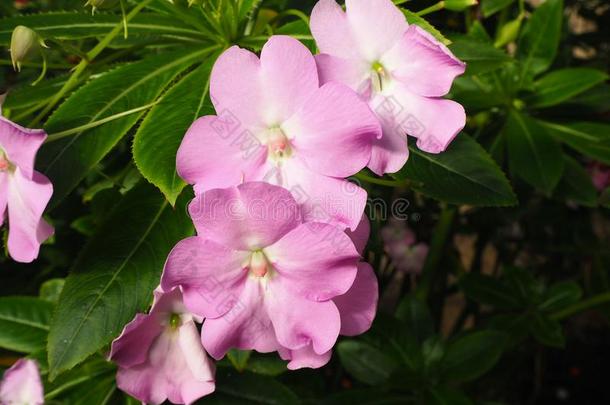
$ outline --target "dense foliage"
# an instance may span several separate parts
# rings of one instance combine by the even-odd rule
[[[467,125],[443,154],[424,153],[411,141],[409,161],[400,171],[380,177],[365,169],[351,179],[369,191],[367,213],[373,227],[365,255],[380,280],[379,310],[371,331],[354,338],[340,338],[330,363],[322,369],[290,371],[276,355],[234,350],[218,363],[216,392],[200,403],[421,403],[425,404],[526,403],[606,403],[610,396],[603,383],[608,374],[610,295],[610,91],[607,72],[610,66],[609,7],[601,0],[481,0],[479,5],[466,0],[447,0],[439,2],[397,1],[408,21],[429,31],[467,65],[466,73],[455,80],[449,96],[466,107]],[[258,52],[272,34],[290,35],[316,51],[307,20],[315,1],[256,0],[131,0],[92,12],[77,0],[1,2],[0,45],[3,49],[1,87],[9,92],[2,105],[2,115],[29,128],[44,127],[49,137],[38,153],[37,168],[54,184],[54,194],[45,217],[55,228],[55,236],[42,246],[39,260],[26,266],[0,254],[0,367],[7,368],[20,356],[36,358],[44,376],[46,402],[73,404],[136,403],[115,387],[116,366],[106,360],[109,346],[136,313],[147,311],[170,248],[194,231],[185,209],[193,194],[176,172],[176,151],[193,119],[214,113],[209,94],[210,71],[219,54],[233,44]],[[8,51],[13,30],[21,24],[33,29],[48,46],[21,63],[21,73],[14,72]],[[428,247],[420,269],[400,265],[400,255],[415,254],[410,246],[396,252],[390,247],[392,235],[411,231]],[[44,63],[47,76],[37,81]]]

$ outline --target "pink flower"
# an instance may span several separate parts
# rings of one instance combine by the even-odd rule
[[[253,53],[235,46],[227,50],[218,58],[211,73],[210,92],[218,116],[206,116],[197,120],[188,131],[177,153],[177,169],[180,176],[195,187],[197,192],[233,186],[249,181],[263,181],[282,186],[292,191],[299,203],[303,206],[306,219],[339,224],[353,228],[357,226],[366,203],[366,191],[344,180],[366,166],[370,157],[372,141],[381,135],[381,128],[367,105],[349,87],[336,83],[328,83],[320,88],[315,61],[309,50],[297,40],[286,36],[272,36],[263,48],[260,59]]]
[[[42,384],[38,367],[35,361],[27,359],[19,359],[11,368],[6,371],[0,384],[0,404],[5,405],[42,405],[44,401],[43,385]]]
[[[117,385],[123,391],[145,403],[160,404],[167,399],[173,403],[182,404],[189,404],[214,391],[215,387],[214,376],[214,366],[203,349],[195,322],[196,318],[185,309],[182,300],[182,295],[179,288],[163,294],[159,289],[154,292],[155,299],[150,314],[137,314],[134,320],[126,325],[122,333],[112,344],[110,358],[118,364]]]
[[[342,328],[343,319],[334,300],[349,291],[357,277],[359,255],[350,238],[339,228],[325,223],[303,222],[299,206],[290,192],[283,188],[260,182],[250,182],[231,188],[210,190],[196,197],[188,208],[199,235],[181,241],[169,255],[162,278],[161,285],[165,290],[180,286],[183,292],[185,305],[190,311],[206,318],[202,331],[202,343],[213,358],[220,359],[230,348],[253,349],[262,352],[279,351],[286,354],[309,350],[311,354],[328,356]]]
[[[605,190],[608,187],[610,187],[610,167],[603,164],[596,162],[592,162],[594,163],[589,164],[588,169],[591,175],[592,182],[597,190],[601,192]]]
[[[370,328],[376,313],[378,298],[378,285],[376,276],[371,266],[367,263],[362,262],[358,264],[358,271],[353,284],[345,294],[335,297],[333,301],[339,310],[341,321],[340,335],[355,336],[364,333]],[[295,350],[279,347],[278,351],[283,360],[289,360],[288,368],[293,370],[305,367],[317,368],[327,364],[331,357],[331,351],[321,354],[315,353],[310,344],[305,347]],[[358,252],[362,255],[370,233],[370,224],[367,217],[363,215],[361,222],[353,232],[348,230],[346,232],[353,242]]]
[[[421,273],[429,248],[427,244],[423,243],[415,244],[416,240],[415,235],[412,230],[407,227],[404,221],[396,220],[392,220],[381,230],[381,234],[384,244],[384,249],[398,270],[407,273],[412,273],[417,274]]]
[[[313,9],[310,22],[312,33],[322,54],[316,56],[321,83],[341,82],[358,91],[376,113],[383,128],[383,137],[375,142],[368,167],[378,175],[389,172],[396,172],[404,165],[408,157],[406,134],[416,137],[418,147],[427,152],[438,153],[444,150],[465,124],[465,113],[463,107],[457,103],[439,98],[448,93],[455,77],[465,71],[465,65],[431,35],[416,25],[408,25],[404,15],[390,0],[346,0],[346,12],[333,0],[320,0]]]
[[[0,116],[0,227],[8,215],[9,234],[8,239],[8,252],[15,261],[27,263],[31,262],[38,257],[40,245],[53,234],[53,229],[47,222],[42,219],[42,215],[53,193],[53,187],[48,178],[34,170],[35,155],[46,138],[46,133],[42,130],[26,129]]]

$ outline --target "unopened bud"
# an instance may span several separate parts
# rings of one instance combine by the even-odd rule
[[[46,47],[43,40],[38,35],[35,31],[25,26],[19,25],[13,30],[10,47],[11,57],[13,68],[17,71],[21,71],[21,62],[25,61],[36,50],[40,49],[40,46]]]

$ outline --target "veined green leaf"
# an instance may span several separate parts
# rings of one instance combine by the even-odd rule
[[[183,137],[191,124],[201,116],[215,113],[209,97],[209,84],[211,68],[216,58],[215,53],[203,64],[181,80],[164,94],[161,100],[147,115],[140,126],[135,136],[133,146],[133,153],[135,162],[142,175],[161,190],[172,205],[186,184],[176,173],[176,154]]]
[[[565,169],[562,178],[556,188],[554,196],[563,200],[574,202],[581,205],[589,207],[594,207],[597,205],[598,193],[592,181],[591,174],[586,171],[576,160],[566,155],[564,156],[565,164]]]
[[[382,352],[378,349],[367,343],[353,340],[339,342],[337,349],[341,362],[348,372],[355,378],[365,383],[373,385],[380,384],[387,380],[398,365],[395,360]]]
[[[158,285],[161,272],[167,255],[176,242],[192,233],[192,226],[185,212],[187,195],[174,210],[152,185],[141,184],[126,194],[78,257],[62,291],[49,336],[48,349],[50,378],[54,378],[61,372],[71,368],[105,346],[120,333],[125,324],[130,321],[137,312],[143,312],[152,301],[152,291]]]
[[[49,325],[53,307],[52,303],[44,300],[32,297],[0,297],[0,348],[25,353],[32,353],[44,348],[49,329]]]
[[[565,69],[555,70],[542,77],[534,83],[534,93],[529,100],[526,100],[531,107],[547,107],[555,105],[567,100],[607,80],[608,76],[600,70],[588,68],[567,68]]]
[[[610,165],[610,125],[602,123],[590,122],[579,122],[567,124],[560,124],[543,121],[539,121],[555,139],[566,144],[570,147],[589,157],[604,163]]]
[[[410,157],[404,168],[393,176],[400,179],[411,179],[414,183],[413,188],[433,198],[453,204],[466,204],[478,206],[502,206],[516,204],[516,198],[504,174],[483,148],[474,140],[464,133],[460,133],[445,152],[438,154],[427,153],[420,150],[414,145],[410,145]]]
[[[552,63],[556,55],[560,40],[563,16],[563,0],[546,0],[543,4],[536,9],[527,23],[524,28],[518,46],[518,55],[522,62],[523,66],[523,70],[525,74],[530,73],[534,75],[541,73],[547,69]]]
[[[66,100],[47,121],[45,129],[51,134],[83,126],[126,111],[149,104],[154,101],[173,78],[204,55],[206,51],[184,50],[153,56],[139,62],[119,67],[93,80],[79,89]],[[39,153],[38,164],[54,184],[54,195],[50,206],[55,205],[70,192],[91,169],[96,166],[138,120],[146,112],[140,111],[44,145]]]
[[[481,5],[482,12],[484,17],[488,17],[507,7],[512,4],[516,0],[482,0]]]
[[[528,183],[550,194],[560,180],[564,166],[563,153],[560,145],[551,137],[547,134],[546,130],[533,119],[516,111],[511,111],[504,129],[504,135],[507,141],[510,167],[512,171]]]
[[[8,46],[14,28],[19,25],[24,25],[34,30],[44,38],[52,38],[60,40],[70,40],[100,36],[106,34],[121,22],[121,15],[98,13],[92,15],[86,12],[57,12],[15,16],[0,20],[0,45]],[[200,32],[195,29],[185,25],[179,20],[170,16],[153,13],[140,13],[131,20],[128,25],[130,36],[139,36],[144,35],[148,36],[193,39],[206,39]]]
[[[459,338],[448,345],[445,355],[442,361],[443,374],[446,380],[453,381],[469,381],[475,379],[486,372],[494,366],[499,359],[504,349],[507,337],[504,333],[495,331],[488,330],[484,331],[474,332]]]

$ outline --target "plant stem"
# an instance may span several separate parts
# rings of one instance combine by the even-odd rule
[[[415,13],[415,14],[419,16],[423,16],[431,13],[434,12],[442,10],[445,6],[445,2],[443,1],[439,1],[439,2],[431,6],[420,11]]]
[[[585,300],[581,301],[561,310],[556,312],[551,315],[551,318],[558,320],[564,319],[583,311],[589,309],[596,307],[603,304],[610,303],[610,292],[606,292],[591,297]]]
[[[82,59],[76,67],[70,77],[63,86],[50,101],[45,107],[28,125],[28,127],[34,127],[52,110],[68,91],[72,89],[78,81],[80,74],[86,69],[90,62],[96,58],[111,42],[123,29],[123,21],[121,21],[92,49],[86,54],[86,58]],[[140,10],[147,6],[152,0],[142,0],[125,18],[125,22],[130,21],[134,16],[138,14]]]
[[[443,207],[439,220],[435,228],[430,245],[430,249],[423,268],[420,282],[417,289],[416,294],[417,298],[425,302],[429,295],[432,284],[436,274],[436,270],[440,261],[448,238],[452,227],[456,211],[455,208],[451,208]]]
[[[408,181],[399,181],[389,180],[373,177],[362,173],[358,173],[354,176],[359,180],[369,183],[374,184],[390,187],[403,187],[408,185]]]

